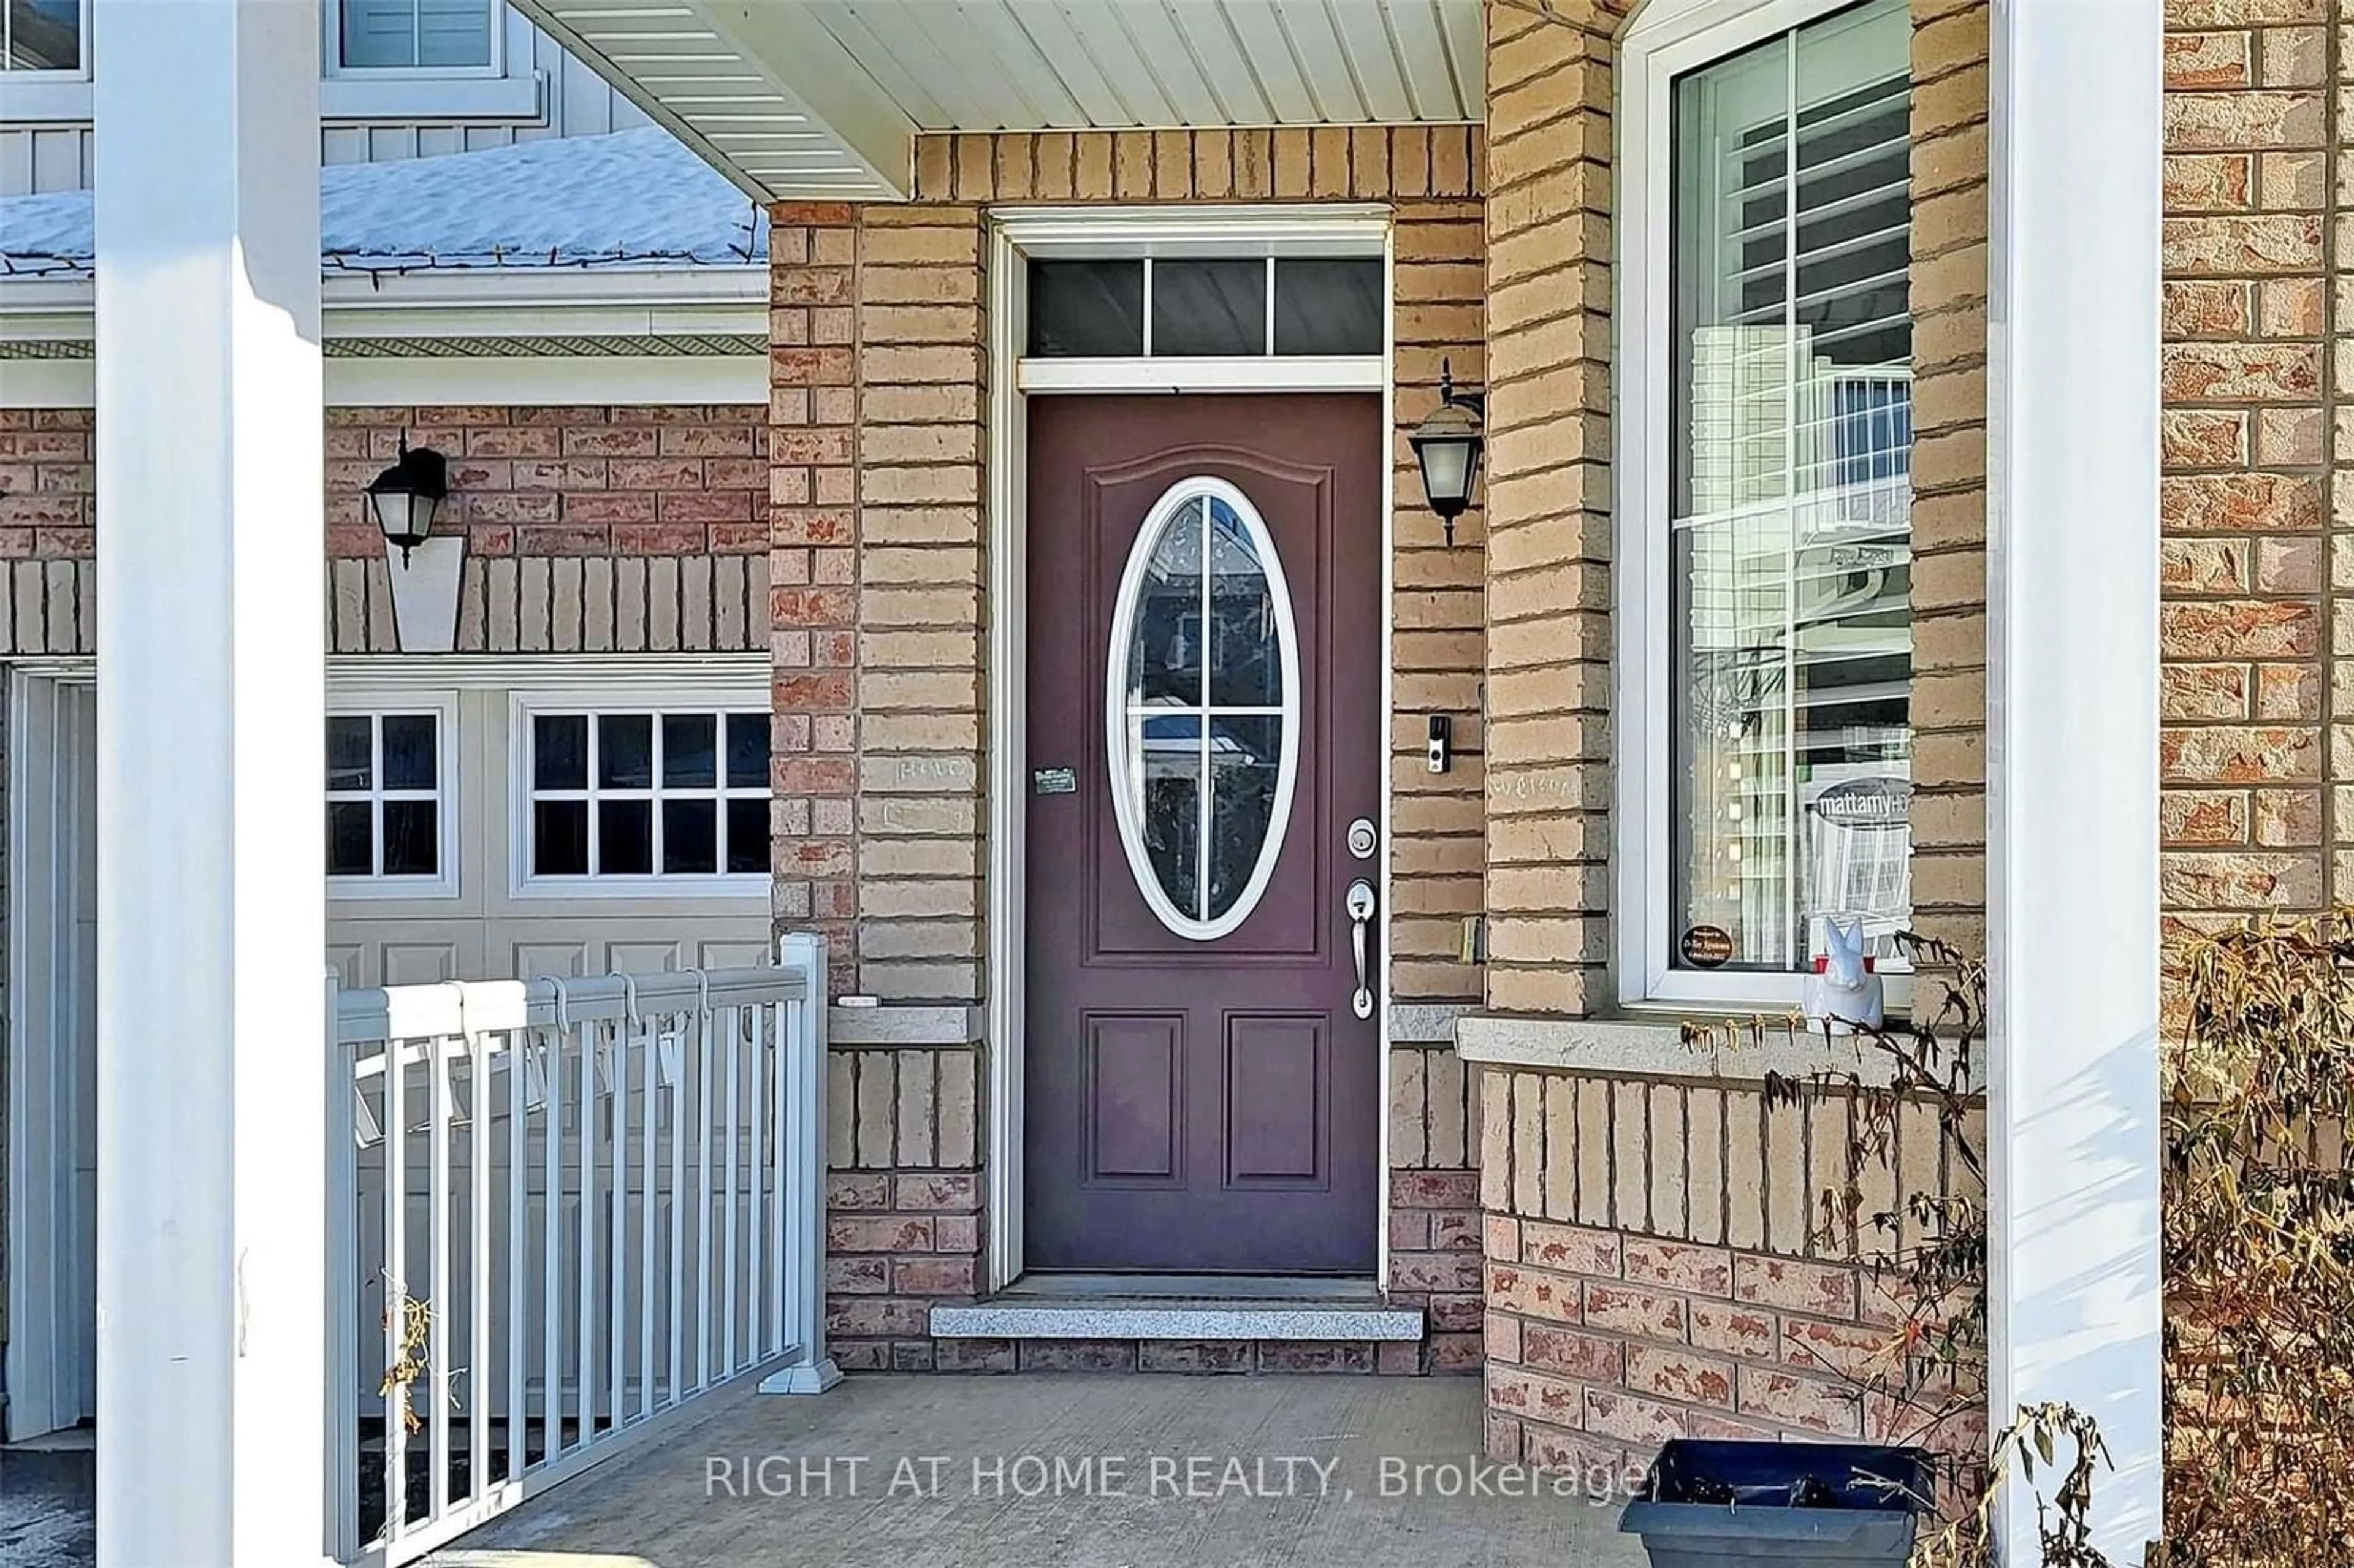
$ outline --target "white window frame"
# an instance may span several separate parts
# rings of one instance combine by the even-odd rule
[[[1800,1004],[1802,975],[1678,969],[1670,962],[1674,833],[1670,527],[1673,380],[1673,83],[1675,79],[1850,7],[1855,0],[1655,0],[1638,15],[1619,47],[1616,208],[1626,219],[1616,226],[1614,493],[1617,716],[1615,965],[1620,1005],[1787,1010]],[[1912,1000],[1908,977],[1887,976],[1887,1005],[1901,1010]]]
[[[80,0],[78,34],[80,59],[75,69],[0,69],[0,123],[65,121],[89,122],[93,116],[92,57],[93,0]]]
[[[455,899],[461,895],[459,792],[461,743],[456,690],[405,691],[381,687],[339,687],[332,691],[325,706],[325,717],[428,714],[436,720],[436,774],[437,873],[432,875],[332,875],[327,878],[329,898],[337,900]],[[385,790],[378,755],[368,800],[411,798],[411,792]],[[358,792],[327,791],[323,779],[321,831],[324,832],[325,804],[333,799],[358,799]],[[381,854],[381,821],[376,828],[378,842],[372,853]],[[380,729],[375,738],[380,753]]]
[[[597,900],[668,898],[769,898],[773,873],[767,865],[757,873],[538,875],[532,874],[532,805],[541,793],[534,788],[533,720],[542,715],[651,715],[653,718],[656,782],[648,791],[629,790],[629,798],[648,798],[652,806],[654,864],[660,866],[660,807],[665,795],[660,784],[660,720],[663,715],[753,714],[769,720],[770,711],[759,697],[718,687],[573,687],[514,691],[510,697],[508,758],[509,895],[517,899]],[[725,805],[728,800],[750,797],[749,789],[726,786],[724,724],[717,740],[718,783],[709,790],[683,791],[681,796],[717,800],[723,845]],[[592,765],[587,793],[593,830],[597,790]],[[764,780],[759,798],[773,801],[773,787]]]
[[[529,52],[508,37],[510,28],[527,26],[503,0],[490,0],[490,59],[484,66],[366,66],[345,65],[341,55],[343,0],[322,0],[322,117],[323,121],[442,119],[536,122],[545,116],[541,74],[529,68]]]

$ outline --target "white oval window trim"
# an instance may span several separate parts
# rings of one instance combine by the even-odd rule
[[[1208,942],[1232,933],[1254,912],[1273,875],[1287,833],[1297,770],[1301,679],[1296,630],[1288,583],[1274,540],[1255,506],[1237,487],[1213,476],[1195,476],[1179,481],[1161,494],[1139,526],[1115,601],[1105,679],[1107,756],[1119,833],[1137,887],[1156,917],[1172,933],[1187,940]],[[1150,857],[1129,784],[1128,663],[1145,575],[1168,522],[1188,502],[1219,500],[1232,510],[1252,542],[1275,607],[1282,685],[1278,773],[1267,830],[1249,879],[1228,909],[1214,918],[1200,919],[1179,909],[1168,896]],[[1204,713],[1203,729],[1206,736],[1214,706]]]

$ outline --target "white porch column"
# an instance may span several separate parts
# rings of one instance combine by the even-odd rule
[[[2100,1545],[2119,1563],[2137,1563],[2160,1531],[2160,1313],[2158,1105],[2158,373],[2160,171],[2161,0],[1996,0],[1993,25],[1988,599],[1989,919],[1992,972],[1990,1109],[1992,1415],[1999,1427],[2022,1402],[2065,1401],[2095,1417],[2119,1469],[2095,1482]],[[2002,1524],[2005,1562],[2037,1563],[2032,1510],[2016,1489]]]
[[[323,901],[323,463],[318,190],[319,5],[285,0],[98,0],[95,8],[97,450],[100,562],[98,1543],[101,1565],[268,1565],[322,1561],[324,1370]]]

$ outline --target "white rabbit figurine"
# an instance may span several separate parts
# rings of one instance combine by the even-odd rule
[[[1826,952],[1815,958],[1813,970],[1805,979],[1802,1005],[1807,1019],[1835,1034],[1852,1033],[1858,1025],[1877,1030],[1883,1019],[1884,985],[1864,951],[1863,922],[1824,916]]]

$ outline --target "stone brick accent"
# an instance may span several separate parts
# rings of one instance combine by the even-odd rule
[[[0,654],[65,654],[91,652],[95,641],[95,570],[93,424],[91,409],[0,408]]]
[[[1895,1304],[1861,1259],[1876,1240],[1829,1233],[1817,1223],[1817,1194],[1843,1175],[1848,1102],[1768,1105],[1760,1086],[1483,1069],[1480,1075],[1488,1453],[1552,1467],[1638,1467],[1669,1437],[1856,1437],[1877,1441],[1913,1432],[1925,1412],[1869,1394],[1860,1385],[1889,1341]],[[1900,1118],[1896,1164],[1907,1191],[1956,1192],[1962,1183],[1930,1106],[1915,1105]],[[1974,1454],[1986,1439],[1982,1416],[1941,1425],[1936,1445]],[[1888,1207],[1896,1184],[1882,1172],[1882,1194],[1866,1193],[1871,1211]]]
[[[1469,1071],[1450,1047],[1399,1047],[1392,1052],[1390,1153],[1389,1286],[1393,1304],[1423,1307],[1427,1319],[1422,1346],[1389,1345],[1380,1350],[1384,1370],[1402,1370],[1409,1359],[1423,1372],[1469,1372],[1479,1367],[1480,1317],[1478,1100]]]
[[[1914,316],[1912,603],[1914,613],[1914,927],[1975,952],[1985,951],[1986,442],[1988,8],[1984,0],[1914,0],[1911,306]]]
[[[2310,909],[2349,894],[2345,791],[2354,764],[2341,739],[2328,666],[2350,646],[2332,610],[2334,590],[2350,580],[2349,468],[2354,447],[2321,361],[2338,323],[2324,237],[2334,208],[2331,160],[2342,140],[2326,24],[2344,12],[2319,0],[2177,0],[2167,37],[2161,526],[2161,864],[2170,953],[2183,933],[2268,908]],[[2179,1015],[2180,974],[2168,963],[2168,1010]]]
[[[842,1367],[853,1370],[931,1370],[936,1363],[927,1313],[934,1301],[970,1301],[981,1288],[983,1264],[980,1054],[960,1049],[836,1049],[829,1058],[828,1116],[829,1185],[825,1268],[829,1350]]]
[[[1608,950],[1610,611],[1609,363],[1612,43],[1616,15],[1585,0],[1543,7],[1489,5],[1487,258],[1489,398],[1486,557],[1486,1001],[1500,1010],[1581,1014],[1605,999]]]
[[[457,651],[496,653],[752,651],[767,642],[767,424],[757,406],[335,407],[325,413],[327,625],[332,652],[398,652],[385,545],[366,510],[363,489],[407,442],[448,455],[451,493],[436,520],[437,533],[465,537]],[[85,653],[95,652],[95,504],[90,409],[0,410],[0,654]]]

